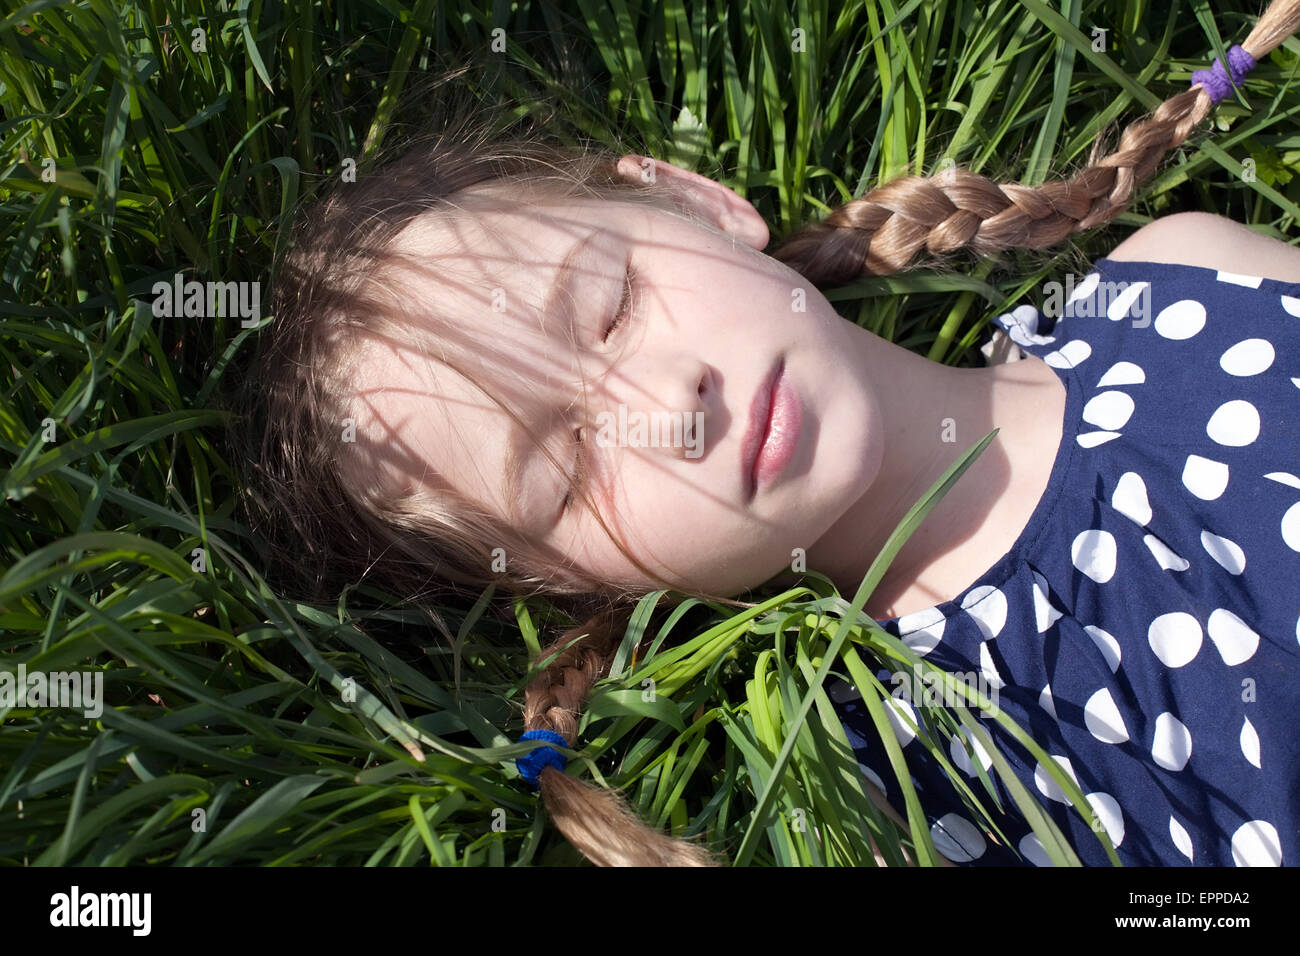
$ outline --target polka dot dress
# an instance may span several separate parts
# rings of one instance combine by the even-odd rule
[[[995,320],[1017,345],[1054,368],[1068,389],[1063,435],[1046,491],[1021,535],[1003,558],[953,601],[879,623],[922,658],[997,693],[1000,710],[1023,728],[1079,787],[1095,814],[1094,831],[1043,766],[990,717],[971,712],[1086,865],[1111,863],[1095,831],[1104,829],[1123,865],[1300,865],[1300,376],[1300,285],[1188,266],[1101,260],[1076,288],[1066,290],[1059,320],[1026,305]],[[925,686],[881,671],[876,675],[894,696],[887,709],[939,852],[956,863],[970,865],[1051,865],[981,745],[923,719],[918,731],[938,744],[996,822],[1001,837],[982,824],[915,737]],[[859,694],[840,680],[829,689],[863,772],[907,818],[899,784]],[[1002,810],[977,776],[984,769]]]

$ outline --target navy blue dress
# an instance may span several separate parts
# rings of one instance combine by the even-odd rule
[[[1096,831],[1104,829],[1123,865],[1294,865],[1300,862],[1300,303],[1300,285],[1187,266],[1100,259],[1075,289],[1066,288],[1059,319],[1025,304],[995,321],[1024,351],[1053,367],[1068,389],[1063,434],[1046,491],[1020,537],[999,561],[952,601],[879,623],[930,664],[983,681],[998,705],[1076,782],[1095,814],[1091,827],[1037,760],[992,719],[971,711],[1025,786],[1050,815],[1085,865],[1111,865]],[[900,742],[937,849],[954,863],[972,865],[1050,865],[1048,857],[993,768],[986,749],[921,717],[924,686],[881,671],[891,731]],[[906,819],[900,786],[859,694],[838,679],[829,689],[863,772]],[[938,743],[995,821],[1000,837],[979,819],[915,738],[917,731]],[[1004,813],[987,794],[979,769],[984,768]]]

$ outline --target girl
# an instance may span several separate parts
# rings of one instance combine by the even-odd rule
[[[912,503],[982,435],[998,435],[898,553],[865,608],[887,631],[943,670],[981,674],[1002,710],[1040,742],[1088,797],[1094,828],[1072,811],[1054,777],[990,722],[994,742],[1088,863],[1107,863],[1101,830],[1124,864],[1277,864],[1300,854],[1300,748],[1283,723],[1300,701],[1300,504],[1300,252],[1209,214],[1172,215],[1138,231],[1077,284],[1054,322],[1029,305],[996,319],[1023,359],[963,370],[933,363],[841,319],[816,286],[908,268],[922,254],[1043,247],[1111,219],[1252,65],[1295,30],[1300,2],[1275,3],[1230,60],[1126,130],[1117,149],[1071,178],[1039,187],[999,186],[964,170],[898,180],[849,203],[765,255],[769,230],[751,205],[718,183],[654,159],[499,142],[455,125],[434,144],[339,189],[301,224],[276,285],[273,323],[252,381],[266,422],[255,478],[268,513],[284,517],[316,565],[340,574],[382,566],[395,584],[415,594],[433,580],[472,596],[491,583],[517,593],[543,592],[588,621],[542,651],[556,658],[528,689],[525,725],[547,742],[573,747],[583,700],[618,645],[630,600],[660,586],[718,601],[789,572],[792,552],[851,594]],[[649,830],[612,794],[525,760],[557,825],[585,856],[602,865],[719,863],[706,848]],[[1045,854],[1023,820],[997,820],[1010,845],[972,823],[939,770],[910,744],[920,728],[905,694],[890,716],[940,851],[954,863],[1045,862]],[[852,686],[831,690],[873,797],[901,822],[880,743]],[[953,736],[952,761],[973,780],[990,765],[983,744]],[[644,440],[656,422],[674,441]]]

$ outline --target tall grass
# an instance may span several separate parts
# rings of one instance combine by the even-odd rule
[[[522,692],[542,638],[564,623],[542,600],[499,602],[490,591],[471,607],[437,607],[451,628],[443,634],[425,613],[366,585],[321,608],[288,601],[267,579],[258,546],[233,514],[233,474],[221,405],[258,333],[232,316],[204,319],[154,316],[152,286],[173,277],[266,282],[284,250],[286,216],[352,159],[364,167],[401,133],[402,99],[423,74],[469,51],[491,63],[472,79],[485,104],[533,88],[560,98],[568,135],[628,144],[715,177],[748,197],[780,236],[876,183],[953,160],[987,173],[1033,183],[1082,165],[1096,136],[1158,103],[1253,23],[1256,4],[974,0],[846,3],[666,0],[554,3],[317,2],[37,2],[5,5],[0,28],[0,173],[3,510],[0,514],[0,667],[102,671],[108,704],[96,720],[64,708],[0,709],[0,860],[15,864],[173,864],[555,865],[579,862],[515,772]],[[877,666],[912,666],[914,656],[861,612],[869,589],[934,498],[919,505],[853,597],[814,577],[743,614],[690,601],[668,612],[659,593],[642,601],[612,673],[594,693],[571,770],[624,790],[645,819],[683,835],[701,833],[739,864],[871,864],[870,836],[889,863],[935,861],[935,851],[887,724]],[[1189,208],[1221,212],[1284,239],[1298,219],[1295,40],[1253,71],[1242,98],[1217,109],[1218,133],[1197,139],[1165,167],[1121,224]],[[994,314],[1123,238],[1117,227],[1056,252],[974,264],[959,273],[863,280],[827,293],[849,319],[937,361],[970,365]],[[857,684],[893,753],[911,824],[899,829],[874,810],[822,684],[833,672]],[[998,756],[995,767],[1057,863],[1077,858]],[[947,765],[943,741],[968,711],[920,708],[923,745]],[[986,773],[972,784],[951,773],[978,818],[999,802]],[[1071,780],[1059,776],[1080,814],[1092,813]],[[1094,51],[1094,26],[1108,30],[1106,50]],[[970,455],[931,491],[942,495]]]

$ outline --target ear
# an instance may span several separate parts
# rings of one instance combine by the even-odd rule
[[[760,251],[769,244],[769,228],[752,204],[727,187],[696,173],[660,160],[629,153],[618,160],[617,171],[625,178],[671,190],[679,201],[721,231]]]

